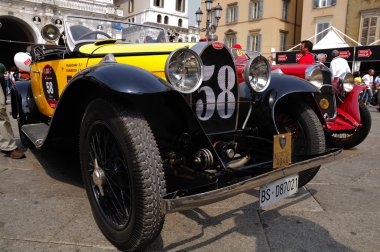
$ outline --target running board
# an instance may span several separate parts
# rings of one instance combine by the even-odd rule
[[[41,148],[47,135],[49,130],[49,126],[47,124],[43,123],[39,123],[35,124],[31,124],[23,125],[21,128],[21,130],[29,139],[35,146],[37,148]]]

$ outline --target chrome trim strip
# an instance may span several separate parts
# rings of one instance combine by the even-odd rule
[[[161,202],[161,210],[163,214],[165,214],[194,208],[212,203],[226,199],[249,190],[282,178],[291,175],[310,169],[335,160],[337,155],[338,155],[343,151],[340,149],[335,149],[330,152],[321,156],[313,158],[307,160],[292,164],[286,167],[278,169],[272,171],[226,187],[207,192],[175,199],[163,199]]]

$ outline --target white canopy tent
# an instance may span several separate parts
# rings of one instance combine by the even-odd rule
[[[349,47],[349,46],[345,41],[334,29],[330,29],[328,32],[318,43],[314,44],[313,49],[317,50],[320,49],[339,48],[345,47]]]
[[[349,45],[345,42],[345,38],[349,39],[357,45],[362,46],[361,44],[342,32],[340,31],[336,28],[332,26],[331,26],[307,39],[308,40],[310,40],[322,33],[326,31],[328,31],[328,32],[318,43],[314,44],[313,49],[317,50],[320,49],[338,48],[345,47],[349,47]],[[287,51],[291,51],[300,45],[300,43],[287,50]]]

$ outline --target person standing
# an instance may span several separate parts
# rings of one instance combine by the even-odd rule
[[[312,42],[308,40],[303,40],[305,41],[301,41],[300,49],[302,55],[298,62],[298,64],[313,64],[315,61],[313,54],[310,52],[312,52],[313,44]]]
[[[13,158],[11,159],[20,159],[25,157],[25,154],[23,152],[19,151],[15,141],[14,135],[11,126],[8,115],[6,110],[6,106],[5,93],[3,88],[1,88],[0,91],[0,151],[6,154],[6,156]],[[4,79],[3,75],[5,71],[0,70],[0,73],[2,73],[2,78]],[[0,68],[5,65],[0,63]],[[5,79],[4,82],[5,84]]]
[[[328,56],[324,53],[319,53],[317,56],[318,61],[323,64],[325,64],[327,57]]]
[[[332,74],[333,78],[338,77],[342,74],[347,72],[351,72],[350,68],[348,64],[347,60],[339,56],[339,51],[337,50],[333,50],[332,53],[333,60],[331,61],[330,66],[330,70]]]
[[[373,95],[372,89],[373,81],[374,69],[369,69],[367,74],[362,77],[363,82],[365,83],[367,87],[366,92],[368,96],[366,100],[363,101],[363,103],[367,105],[371,102]]]
[[[5,76],[6,69],[4,65],[0,62],[0,79],[1,87],[3,91],[3,92],[5,95],[5,102],[6,104],[7,87],[6,83]]]
[[[276,65],[276,62],[272,56],[268,56],[268,58],[267,58],[270,65]]]

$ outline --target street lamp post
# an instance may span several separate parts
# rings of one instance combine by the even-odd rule
[[[198,28],[202,31],[206,31],[206,37],[208,41],[212,41],[217,40],[217,36],[214,34],[218,25],[218,23],[221,17],[222,8],[219,2],[216,7],[212,7],[212,0],[207,0],[205,1],[207,14],[206,22],[206,26],[204,29],[200,29],[200,24],[202,20],[202,17],[203,13],[200,8],[199,6],[198,10],[195,13],[196,17],[196,21],[198,24]],[[214,11],[215,13],[216,24],[212,24],[211,21],[211,12]]]

